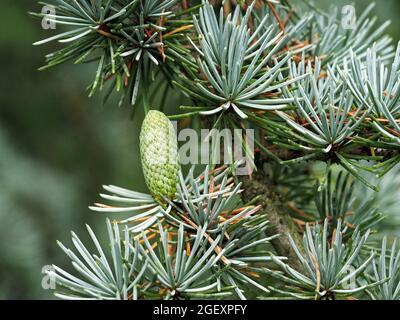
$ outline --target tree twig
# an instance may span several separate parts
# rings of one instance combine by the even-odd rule
[[[278,233],[282,235],[274,239],[271,242],[278,255],[285,256],[288,258],[288,264],[298,271],[302,271],[303,267],[299,261],[290,243],[287,235],[290,234],[298,247],[303,248],[301,236],[294,222],[290,216],[287,207],[283,202],[280,196],[273,191],[268,186],[268,181],[262,173],[258,172],[250,178],[246,176],[240,178],[243,184],[244,190],[242,194],[242,198],[245,203],[250,201],[257,196],[262,196],[258,202],[262,207],[258,214],[264,214],[271,224],[273,226],[267,230],[268,235],[271,236]]]

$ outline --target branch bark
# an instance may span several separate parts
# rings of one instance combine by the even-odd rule
[[[243,184],[243,189],[242,198],[244,202],[249,202],[257,196],[262,195],[262,197],[257,203],[263,206],[259,213],[265,215],[266,219],[270,221],[271,226],[268,230],[269,234],[267,235],[281,234],[281,236],[274,239],[271,242],[277,254],[288,258],[287,263],[292,267],[298,271],[303,271],[303,268],[296,255],[290,243],[287,235],[290,234],[300,250],[303,250],[302,238],[297,227],[290,216],[287,208],[280,196],[269,188],[268,179],[260,172],[255,173],[251,178],[247,176],[240,178]]]

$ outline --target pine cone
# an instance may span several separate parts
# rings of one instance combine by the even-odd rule
[[[162,112],[151,110],[148,113],[143,122],[140,135],[140,144],[141,160],[146,184],[154,198],[159,202],[163,202],[161,195],[172,200],[176,192],[176,186],[178,182],[178,173],[180,169],[178,154],[177,140],[174,128],[171,122]]]

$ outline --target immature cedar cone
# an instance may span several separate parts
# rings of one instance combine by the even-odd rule
[[[172,124],[165,114],[151,109],[148,113],[143,122],[140,135],[140,148],[142,167],[146,183],[151,193],[158,201],[162,201],[161,194],[169,199],[173,198],[175,194],[178,181],[178,174],[180,167],[178,157],[177,141],[174,128]]]

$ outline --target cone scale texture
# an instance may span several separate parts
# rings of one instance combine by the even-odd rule
[[[154,198],[158,201],[163,202],[161,195],[169,199],[174,198],[176,191],[176,186],[178,182],[178,175],[180,167],[178,157],[178,152],[177,141],[174,127],[166,115],[159,111],[151,110],[146,116],[143,122],[140,135],[140,149],[142,166],[146,184]]]

